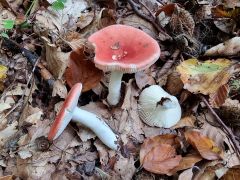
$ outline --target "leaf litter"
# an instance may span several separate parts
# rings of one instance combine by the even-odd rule
[[[0,161],[0,177],[4,179],[82,179],[168,179],[173,175],[181,179],[192,179],[190,177],[231,179],[238,175],[240,162],[238,152],[231,137],[239,140],[239,108],[240,86],[238,82],[239,64],[239,18],[239,3],[235,1],[218,2],[206,1],[200,1],[196,4],[192,1],[185,2],[179,1],[157,1],[153,0],[143,1],[134,0],[122,1],[97,1],[91,2],[86,0],[76,1],[72,0],[62,1],[23,1],[10,2],[6,1],[0,1],[0,30],[1,34],[0,69],[0,147],[1,152]],[[109,80],[108,74],[96,68],[93,61],[94,57],[94,48],[86,43],[88,36],[100,29],[113,24],[123,24],[135,27],[149,34],[159,43],[162,53],[160,58],[154,65],[143,71],[133,74],[127,74],[123,75],[120,104],[113,107],[109,106],[106,100]],[[60,136],[51,143],[46,138],[53,121],[71,87],[78,82],[83,83],[83,91],[78,103],[78,106],[101,117],[119,137],[118,142],[121,148],[117,151],[110,150],[88,129],[79,124],[70,123]],[[168,93],[177,97],[181,103],[182,113],[182,118],[176,125],[170,128],[164,128],[150,127],[141,121],[138,112],[138,101],[139,95],[144,88],[159,83]],[[215,120],[216,114],[229,129],[227,129]],[[204,105],[201,101],[202,94],[207,100],[209,106]],[[9,42],[6,38],[15,41],[14,45]],[[56,4],[61,5],[56,9]],[[212,115],[212,110],[217,113]],[[193,171],[197,167],[199,171]]]

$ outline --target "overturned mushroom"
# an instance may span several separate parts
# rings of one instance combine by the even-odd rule
[[[139,115],[142,120],[147,124],[150,126],[154,126],[168,128],[173,126],[180,120],[181,116],[181,108],[176,97],[169,94],[163,90],[160,86],[156,85],[152,85],[141,92],[139,99]]]
[[[105,71],[111,71],[109,86],[109,92],[107,100],[110,105],[117,105],[120,99],[121,80],[124,73],[134,73],[143,70],[147,68],[156,62],[160,56],[160,48],[157,42],[150,36],[144,32],[140,30],[130,26],[122,25],[111,25],[91,35],[87,40],[95,45],[95,56],[94,60],[96,67]]]
[[[48,140],[52,141],[53,140],[57,138],[64,130],[71,120],[72,120],[81,124],[92,130],[102,142],[110,148],[116,150],[117,150],[117,135],[115,135],[108,125],[101,119],[94,114],[87,111],[81,109],[77,107],[79,97],[81,93],[82,87],[82,83],[78,83],[73,86],[68,95],[60,111],[54,121],[53,125],[52,125],[48,135]]]

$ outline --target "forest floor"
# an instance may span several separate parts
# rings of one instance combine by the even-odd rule
[[[238,0],[213,0],[205,1],[191,0],[187,1],[181,0],[29,0],[0,0],[0,175],[0,180],[23,179],[52,179],[56,180],[69,179],[145,179],[178,179],[182,180],[199,179],[236,179],[240,174],[240,65],[240,4]],[[113,24],[121,24],[134,27],[150,35],[159,46],[161,51],[160,57],[149,67],[137,72],[123,74],[120,101],[116,106],[109,105],[107,98],[110,73],[104,72],[94,65],[95,50],[87,37],[100,30]],[[83,87],[78,103],[78,107],[95,114],[106,122],[106,123],[118,137],[117,150],[112,150],[102,143],[91,130],[78,123],[70,122],[60,136],[53,141],[49,141],[48,134],[56,116],[60,110],[66,97],[72,86],[77,83],[82,83]],[[160,92],[153,93],[148,97],[157,99],[153,108],[149,102],[150,113],[154,113],[168,101],[173,102],[174,95],[181,106],[181,117],[178,122],[171,122],[175,115],[169,114],[161,118],[157,117],[152,119],[161,125],[146,124],[140,112],[141,106],[140,94],[154,85],[163,88],[168,94],[158,99]],[[133,50],[137,48],[135,41],[144,43],[145,39],[129,38],[129,34],[124,35]],[[139,56],[145,52],[136,50]],[[170,128],[163,124],[171,124]]]

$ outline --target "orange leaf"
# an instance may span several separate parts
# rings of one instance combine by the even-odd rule
[[[146,139],[141,147],[140,154],[140,162],[142,165],[145,157],[152,149],[153,148],[161,144],[167,144],[172,145],[172,146],[176,144],[175,141],[176,135],[171,134],[168,134],[164,135],[159,135],[154,137],[148,138]]]
[[[223,85],[220,87],[219,88],[216,92],[209,95],[210,98],[209,101],[212,107],[217,108],[219,108],[223,103],[224,105],[224,103],[228,96],[229,90],[230,90],[228,84],[224,84],[226,85]]]
[[[172,173],[173,174],[178,171],[190,168],[194,166],[194,164],[202,160],[202,157],[200,155],[196,154],[190,154],[185,157],[182,157],[182,158],[179,165],[176,167],[171,171]]]
[[[79,82],[81,82],[83,85],[83,92],[87,91],[97,86],[103,76],[103,72],[95,67],[94,63],[93,62],[89,60],[85,60],[84,50],[83,48],[79,48],[76,50],[71,52],[70,57],[69,64],[69,68],[65,71],[65,75],[67,83],[70,87]]]
[[[224,180],[229,180],[238,179],[239,176],[240,178],[240,165],[238,165],[231,167],[227,172],[221,179]]]
[[[191,130],[186,132],[185,133],[185,137],[188,142],[197,150],[204,159],[211,160],[222,159],[223,157],[223,151],[218,147],[215,144],[212,140],[207,137],[202,135],[199,131],[195,130]]]
[[[150,150],[148,154],[145,157],[143,162],[143,166],[147,171],[159,174],[170,174],[170,171],[177,166],[178,166],[182,158],[180,155],[176,155],[176,151],[174,147],[168,144],[160,144]]]

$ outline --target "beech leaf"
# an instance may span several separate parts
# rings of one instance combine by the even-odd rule
[[[222,149],[221,149],[215,145],[215,144],[212,140],[207,137],[202,135],[199,131],[195,130],[190,130],[185,132],[185,137],[188,142],[197,150],[204,159],[211,160],[223,159],[223,153]]]
[[[85,60],[84,50],[83,48],[79,48],[76,50],[71,52],[69,62],[69,66],[66,71],[65,74],[66,80],[68,85],[71,87],[76,83],[81,82],[83,85],[83,92],[87,91],[97,86],[103,76],[103,72],[95,67],[95,65],[92,61],[88,60]]]
[[[193,93],[201,93],[205,95],[211,94],[216,92],[219,88],[221,86],[227,83],[229,79],[232,72],[231,64],[232,66],[232,64],[230,60],[226,59],[217,59],[216,61],[212,61],[208,60],[204,62],[200,62],[196,59],[189,59],[185,61],[184,61],[179,65],[177,67],[178,72],[182,75],[180,77],[184,84],[184,88]]]

